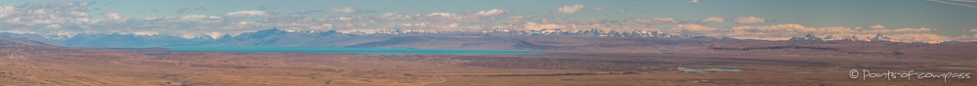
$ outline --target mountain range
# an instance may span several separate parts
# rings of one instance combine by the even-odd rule
[[[522,40],[545,36],[578,37],[617,38],[651,37],[668,38],[712,38],[710,37],[695,35],[676,35],[664,33],[660,31],[606,31],[594,29],[588,30],[517,30],[497,29],[478,32],[443,32],[408,30],[382,30],[370,33],[364,32],[359,32],[343,33],[332,30],[326,31],[296,31],[273,28],[252,32],[248,32],[233,36],[229,34],[225,34],[218,37],[213,37],[205,35],[193,37],[188,37],[172,35],[140,35],[116,33],[104,34],[77,34],[73,36],[46,36],[31,34],[0,33],[0,36],[8,36],[13,38],[31,40],[42,42],[49,44],[55,45],[79,47],[102,47],[125,46],[318,46],[341,47],[385,47],[401,45],[399,48],[415,48],[407,46],[413,44],[419,47],[423,42],[456,44],[452,47],[441,47],[447,48],[480,47],[480,45],[489,45],[498,44],[513,45],[526,42]],[[858,37],[850,36],[835,37],[827,36],[823,38],[809,34],[804,36],[794,37],[787,41],[875,41],[891,41],[885,36],[880,34],[870,39],[858,39]],[[959,43],[962,41],[948,41],[942,43]],[[723,36],[721,39],[732,39]],[[492,48],[487,46],[483,46],[480,48]],[[911,43],[922,43],[920,42],[908,42]]]

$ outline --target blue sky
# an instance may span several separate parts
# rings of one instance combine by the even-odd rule
[[[912,28],[903,30],[917,30],[924,27],[932,30],[914,34],[933,34],[950,38],[965,35],[973,35],[976,31],[970,31],[977,28],[977,6],[977,1],[971,0],[694,0],[512,0],[306,0],[284,1],[262,0],[156,0],[152,1],[130,0],[3,0],[0,5],[14,8],[21,7],[22,10],[13,10],[0,19],[10,20],[21,15],[20,21],[27,21],[27,9],[59,10],[52,7],[43,7],[27,8],[20,5],[36,5],[42,3],[91,2],[87,5],[74,7],[85,7],[89,10],[70,10],[87,13],[87,19],[93,21],[100,20],[104,21],[69,24],[61,23],[22,23],[0,22],[0,31],[15,32],[19,31],[36,30],[30,33],[43,34],[64,34],[70,32],[115,32],[124,33],[143,32],[161,34],[212,34],[216,33],[231,34],[275,27],[293,28],[299,30],[363,30],[386,29],[416,29],[439,28],[471,28],[462,30],[472,30],[491,29],[507,23],[516,24],[513,28],[533,29],[529,21],[538,25],[553,24],[562,29],[568,28],[568,24],[584,25],[588,24],[601,26],[614,25],[622,25],[613,28],[631,28],[625,30],[672,30],[676,32],[687,31],[675,25],[688,24],[713,28],[718,32],[739,26],[759,26],[796,24],[811,28],[834,27],[859,28],[866,29],[879,24],[887,29]],[[315,27],[298,25],[286,26],[289,16],[301,16],[306,19],[363,18],[356,22],[344,22],[338,21],[307,23],[311,25],[330,24],[325,27]],[[474,21],[454,20],[444,20],[448,18],[423,18],[435,13],[448,13],[459,17],[480,18]],[[231,12],[258,11],[265,14],[245,18],[229,17]],[[542,20],[559,20],[572,22],[582,20],[596,20],[613,21],[618,23],[579,23],[542,22]],[[383,19],[378,17],[388,13],[393,13],[410,16],[412,19],[400,20]],[[191,18],[187,15],[200,15],[216,19],[191,22],[175,20]],[[490,11],[494,9],[505,11],[500,14],[484,16],[474,16],[477,11]],[[106,13],[117,14],[121,19],[109,25]],[[192,33],[195,31],[159,31],[163,30],[179,30],[184,28],[207,29],[204,33]],[[721,17],[725,22],[704,23],[700,22],[709,17]],[[43,27],[55,25],[70,30],[57,32],[39,30],[61,30]],[[671,21],[635,22],[641,20],[652,20],[656,18],[678,21],[678,23],[668,23]],[[581,5],[584,7],[566,12],[556,12],[562,8],[575,8],[574,5]],[[215,26],[192,26],[199,22],[222,24]],[[508,22],[513,17],[530,18],[517,22]],[[258,25],[233,26],[242,22],[259,23]],[[139,24],[157,24],[177,26],[152,26]],[[751,18],[740,22],[736,18]],[[321,11],[321,12],[301,13],[300,12]],[[802,34],[822,32],[803,32]],[[155,20],[145,18],[162,18]],[[716,35],[720,36],[735,36],[733,35]],[[348,8],[346,12],[339,11]],[[886,34],[904,32],[891,32]]]

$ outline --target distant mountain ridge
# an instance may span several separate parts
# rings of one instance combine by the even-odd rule
[[[33,40],[56,45],[80,47],[128,46],[321,46],[344,47],[380,47],[401,44],[418,43],[418,41],[431,41],[426,38],[438,38],[455,39],[458,37],[464,38],[466,37],[470,38],[475,37],[479,39],[492,40],[514,40],[504,42],[500,41],[497,43],[511,43],[515,44],[524,42],[517,40],[529,37],[556,36],[581,37],[651,37],[678,38],[708,38],[704,36],[694,35],[675,35],[664,33],[660,31],[606,31],[594,29],[588,30],[561,30],[557,29],[541,30],[517,30],[497,29],[478,32],[444,32],[409,30],[382,30],[370,33],[362,32],[341,33],[333,30],[325,31],[291,31],[275,28],[252,32],[248,32],[233,36],[226,34],[216,37],[205,35],[194,37],[185,37],[173,35],[140,35],[115,33],[107,34],[77,34],[71,37],[59,36],[44,36],[33,34],[24,34],[0,33],[0,36],[8,36],[13,38]],[[871,39],[858,39],[858,37],[851,37],[847,36],[837,37],[827,36],[823,38],[809,34],[802,37],[794,37],[787,41],[827,41],[831,39],[843,41],[891,41],[885,36],[880,34]],[[485,43],[470,43],[463,46],[471,46]],[[945,43],[957,43],[962,41],[949,41]]]
[[[0,36],[0,48],[20,47],[36,47],[34,48],[43,47],[57,47],[52,45],[36,41],[27,40],[12,38],[10,37]]]

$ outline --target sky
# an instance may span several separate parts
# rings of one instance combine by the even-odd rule
[[[226,34],[235,35],[240,33],[272,28],[307,31],[324,30],[335,30],[343,32],[389,30],[394,29],[436,31],[482,31],[500,28],[520,30],[571,30],[594,29],[624,31],[641,30],[723,37],[754,39],[784,40],[790,37],[811,34],[822,36],[857,36],[862,38],[882,34],[888,35],[894,39],[933,42],[952,40],[973,39],[977,37],[977,0],[613,0],[609,1],[605,0],[293,0],[289,1],[271,0],[2,0],[0,4],[0,32],[44,35],[49,36],[71,36],[79,34],[114,33],[145,35],[154,35],[165,34],[189,37],[221,35]]]

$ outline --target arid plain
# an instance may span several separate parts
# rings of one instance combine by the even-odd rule
[[[851,69],[861,70],[903,72],[907,71],[940,73],[951,72],[977,72],[977,43],[941,44],[919,44],[884,42],[822,41],[767,41],[702,38],[696,39],[661,38],[602,38],[588,37],[580,38],[568,37],[524,38],[479,46],[453,46],[449,39],[419,37],[425,41],[384,46],[388,48],[425,48],[426,44],[449,45],[448,48],[470,49],[493,48],[535,50],[542,54],[506,55],[502,54],[474,55],[398,54],[291,53],[229,53],[207,52],[167,52],[160,54],[154,50],[152,54],[136,50],[107,50],[59,47],[36,42],[0,37],[0,86],[143,86],[176,85],[199,86],[489,86],[708,86],[729,86],[733,85],[748,86],[768,85],[773,86],[864,86],[868,85],[907,86],[973,86],[977,83],[976,79],[940,78],[902,78],[890,79],[882,78],[852,79],[849,75]],[[683,68],[704,69],[717,68],[738,70],[730,71],[697,70],[690,72]]]

